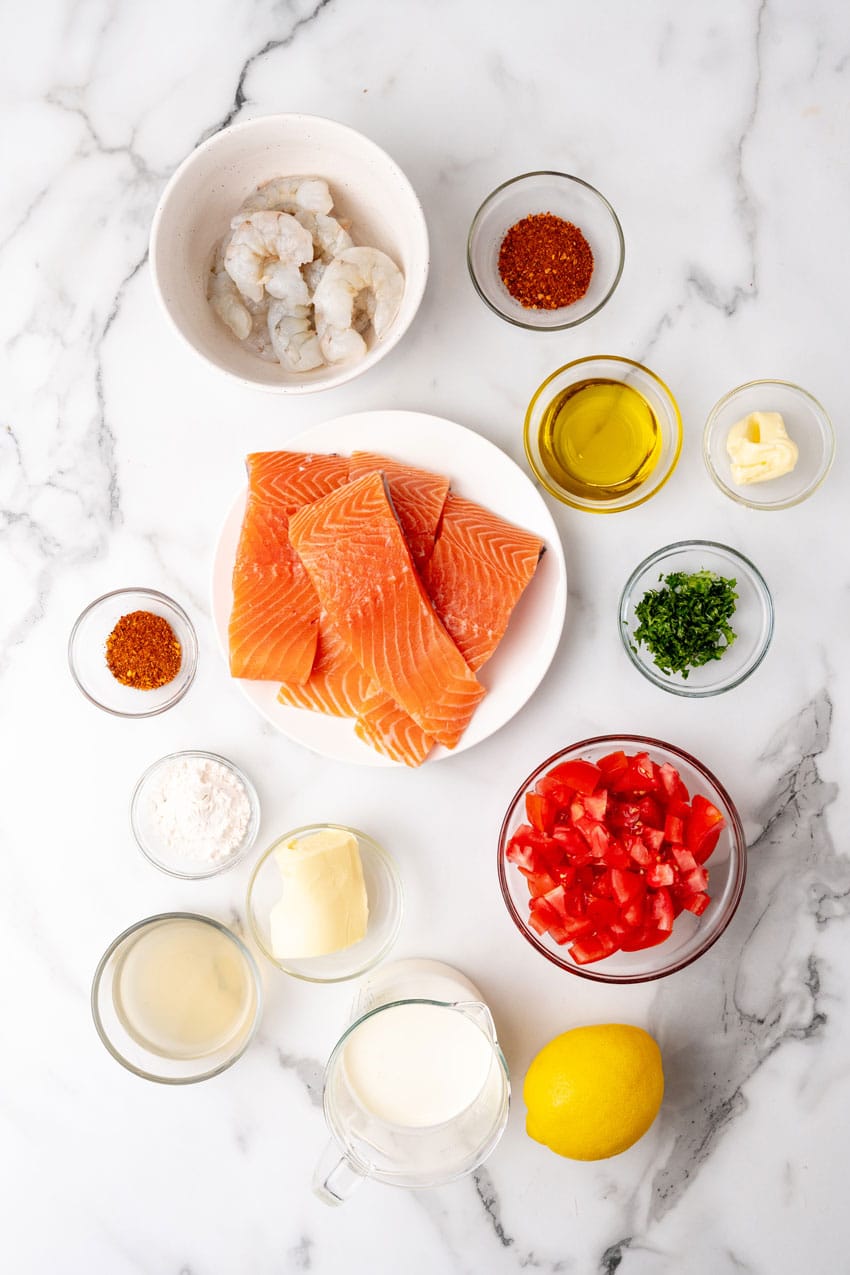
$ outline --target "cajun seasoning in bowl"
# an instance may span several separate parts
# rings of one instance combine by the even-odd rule
[[[585,321],[604,306],[619,283],[624,261],[623,231],[612,207],[600,193],[580,178],[559,172],[541,171],[524,174],[500,185],[484,202],[474,216],[468,237],[467,260],[472,282],[484,302],[500,317],[520,327],[538,330],[563,330]]]
[[[161,713],[181,700],[194,679],[197,662],[197,637],[188,615],[174,600],[155,590],[144,588],[127,588],[106,593],[89,604],[77,619],[71,631],[68,652],[71,674],[83,694],[100,708],[118,717],[148,717]]]

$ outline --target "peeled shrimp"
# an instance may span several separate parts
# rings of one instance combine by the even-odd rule
[[[276,177],[260,187],[246,199],[231,221],[231,228],[235,230],[245,218],[259,211],[272,210],[283,211],[291,214],[302,211],[328,215],[333,206],[333,200],[326,182],[318,177]]]
[[[297,372],[306,372],[324,364],[312,318],[311,295],[298,267],[278,265],[265,285],[267,290],[274,298],[268,306],[267,329],[274,354],[282,366]]]
[[[387,331],[398,311],[402,299],[404,284],[403,276],[390,258],[379,250],[367,247],[351,247],[342,251],[326,268],[316,288],[313,299],[319,346],[326,361],[333,364],[362,357],[366,352],[366,344],[360,332],[370,320],[378,338]]]
[[[218,246],[208,280],[207,296],[213,310],[239,340],[245,340],[250,334],[252,327],[252,318],[235,284],[224,268],[224,239]]]
[[[317,334],[311,321],[309,307],[296,307],[295,312],[289,312],[285,302],[276,300],[269,305],[268,328],[273,350],[281,365],[295,372],[306,372],[323,365],[324,361]]]
[[[325,215],[306,212],[296,212],[296,219],[311,233],[314,249],[314,260],[303,267],[302,274],[312,294],[314,292],[329,263],[344,250],[353,246],[353,242],[347,228],[347,224]]]
[[[273,211],[258,211],[243,220],[234,231],[224,255],[225,269],[243,296],[257,303],[262,302],[265,283],[278,265],[299,267],[313,259],[313,242],[310,233],[290,214]]]

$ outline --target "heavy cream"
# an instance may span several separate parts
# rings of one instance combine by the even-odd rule
[[[342,829],[327,828],[303,837],[291,839],[275,849],[274,857],[281,874],[282,895],[271,910],[269,921],[272,952],[277,959],[305,959],[329,954],[351,946],[365,936],[368,924],[368,903],[358,843],[354,835]]]
[[[781,414],[774,412],[752,412],[731,427],[727,436],[726,447],[729,456],[732,480],[738,485],[746,485],[774,479],[792,471],[798,460],[798,448],[795,442],[789,437]]]

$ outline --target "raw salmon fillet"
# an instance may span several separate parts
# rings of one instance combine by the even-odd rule
[[[368,473],[383,472],[388,484],[391,500],[415,564],[420,573],[433,551],[450,484],[448,478],[425,471],[377,454],[365,452],[353,452],[350,461],[349,477],[352,481]]]
[[[381,473],[370,473],[296,512],[289,524],[290,540],[305,566],[328,617],[363,669],[425,732],[448,747],[455,747],[485,692],[435,614],[418,575]]]
[[[233,604],[229,625],[230,668],[232,676],[251,679],[304,682],[310,674],[316,652],[320,606],[310,579],[291,545],[288,532],[290,518],[301,507],[326,495],[348,481],[348,458],[289,452],[268,452],[249,455],[246,460],[249,481],[248,498],[238,545],[233,577]]]
[[[507,522],[490,511],[470,501],[452,494],[447,499],[439,536],[431,556],[423,571],[423,582],[439,617],[471,668],[476,671],[491,657],[505,633],[512,613],[521,595],[534,574],[544,548],[540,538]]]
[[[350,459],[349,477],[353,480],[367,473],[383,472],[388,484],[391,501],[417,569],[421,572],[433,550],[449,487],[449,479],[374,453],[355,452]],[[280,702],[337,716],[356,716],[364,710],[369,692],[376,689],[327,616],[322,614],[315,660],[309,678],[301,685],[282,685],[277,696]]]
[[[505,633],[513,608],[535,572],[544,546],[540,538],[511,524],[473,502],[450,494],[446,500],[440,531],[434,550],[422,572],[423,582],[438,615],[471,669],[477,670],[491,657]],[[411,766],[421,765],[435,742],[386,694],[371,694],[363,705],[355,727],[358,736],[388,757]]]

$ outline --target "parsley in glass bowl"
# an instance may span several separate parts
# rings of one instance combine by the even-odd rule
[[[690,540],[668,545],[656,551],[637,566],[626,583],[619,605],[619,628],[624,647],[631,661],[650,682],[674,694],[697,698],[715,695],[739,685],[756,669],[767,653],[774,627],[773,601],[767,584],[755,565],[734,549],[712,541]]]

